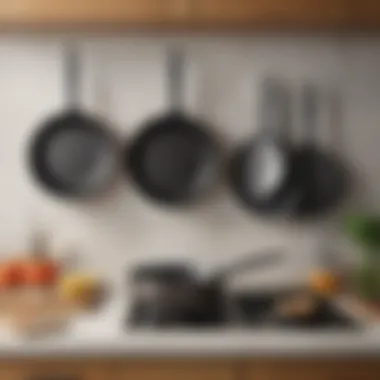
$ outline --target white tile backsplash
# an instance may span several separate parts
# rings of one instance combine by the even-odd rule
[[[129,263],[142,259],[168,257],[191,258],[203,264],[232,259],[238,255],[268,247],[284,247],[288,260],[285,266],[260,276],[267,279],[303,277],[305,268],[312,262],[312,248],[319,235],[320,227],[279,221],[274,222],[251,216],[239,207],[223,183],[209,197],[190,209],[169,211],[147,201],[137,191],[128,175],[105,197],[94,202],[72,203],[46,196],[31,180],[27,172],[24,152],[28,137],[43,118],[64,106],[62,71],[62,39],[58,36],[49,37],[3,36],[0,40],[0,113],[2,120],[0,131],[0,196],[0,213],[2,220],[0,231],[0,249],[3,255],[16,254],[25,250],[33,226],[44,226],[53,234],[55,250],[59,252],[77,250],[83,254],[85,263],[95,269],[114,277]],[[258,88],[263,75],[281,75],[295,88],[306,81],[314,81],[327,90],[337,88],[342,92],[344,103],[344,152],[355,165],[360,175],[360,198],[376,208],[379,200],[380,174],[378,169],[380,132],[378,125],[380,118],[380,39],[319,37],[203,37],[176,38],[186,49],[188,65],[185,96],[188,111],[204,117],[222,140],[228,152],[234,145],[254,132],[256,127]],[[83,106],[106,116],[117,134],[127,142],[147,118],[165,109],[167,105],[165,82],[165,51],[173,38],[149,36],[143,37],[121,37],[81,38],[84,61]],[[331,127],[325,118],[322,124],[321,139],[325,144]],[[299,138],[302,122],[296,117],[294,129]]]

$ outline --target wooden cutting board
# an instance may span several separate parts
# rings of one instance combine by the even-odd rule
[[[33,335],[50,332],[63,328],[72,317],[81,312],[81,308],[74,304],[61,298],[55,290],[17,290],[4,293],[0,295],[0,321],[8,326],[17,333],[23,335]]]

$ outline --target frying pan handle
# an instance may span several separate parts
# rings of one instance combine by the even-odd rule
[[[343,117],[343,101],[341,92],[337,89],[332,89],[329,94],[329,113],[330,117],[329,121],[330,135],[330,141],[334,146],[337,153],[344,154],[345,148],[345,143],[343,133],[343,126],[344,122]]]
[[[95,84],[95,109],[103,118],[108,119],[110,112],[111,107],[110,100],[110,96],[109,73],[106,59],[107,55],[103,53],[98,58],[98,64],[96,73]],[[105,122],[105,127],[109,127],[109,124]]]
[[[183,101],[183,79],[184,57],[182,49],[176,46],[170,48],[167,58],[168,81],[169,99],[171,109],[175,111],[179,111],[182,109]]]
[[[274,135],[286,138],[289,132],[291,120],[290,94],[286,85],[276,78],[271,77],[265,79],[262,85],[261,113],[261,128],[263,133],[272,136]]]
[[[74,109],[78,108],[80,100],[80,75],[81,77],[80,71],[79,56],[78,47],[72,43],[68,43],[64,50],[64,76],[65,96],[67,103],[69,107]]]
[[[222,281],[231,276],[238,273],[245,272],[255,269],[257,270],[268,267],[268,268],[283,261],[284,255],[279,252],[281,251],[269,251],[256,254],[251,254],[244,257],[240,259],[235,263],[218,270],[216,274],[212,278],[217,281]]]
[[[305,136],[305,141],[311,145],[315,145],[318,117],[318,88],[314,85],[308,84],[303,87],[301,95],[302,97],[302,108]]]

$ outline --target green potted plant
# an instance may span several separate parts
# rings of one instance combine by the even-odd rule
[[[346,234],[355,245],[359,247],[360,257],[360,263],[355,272],[353,284],[355,289],[363,299],[373,302],[380,302],[380,215],[362,213],[351,215],[345,218],[344,225],[344,230]]]

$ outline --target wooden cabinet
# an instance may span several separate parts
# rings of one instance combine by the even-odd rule
[[[263,360],[254,360],[244,365],[244,380],[323,380],[378,380],[380,372],[380,361],[375,359],[370,360],[358,359],[354,360],[332,359],[281,359],[267,359]]]
[[[199,22],[205,24],[218,26],[264,28],[331,28],[349,26],[351,15],[349,0],[194,0],[193,10],[195,19]]]
[[[185,359],[144,359],[139,360],[125,359],[52,360],[46,359],[38,361],[32,360],[3,361],[0,365],[0,380],[379,380],[380,368],[380,362],[379,358],[367,359],[358,359],[348,358],[336,359],[276,358],[250,359]]]
[[[212,29],[287,29],[291,30],[304,29],[330,30],[345,29],[380,28],[380,0],[222,0],[8,0],[2,0],[0,8],[0,27],[52,27],[56,28],[67,27],[97,27],[101,26],[110,27],[138,28],[187,29],[193,30]]]
[[[24,25],[34,25],[97,24],[117,24],[122,23],[128,25],[143,25],[145,26],[167,22],[177,13],[184,12],[182,0],[178,0],[179,4],[174,5],[175,0],[14,0],[10,1],[2,0],[0,8],[0,24],[5,25],[21,24]]]
[[[0,364],[0,380],[112,380],[112,369],[107,363],[99,364],[96,362],[80,362],[76,361],[48,360],[41,361],[37,360],[20,361],[10,362],[4,362],[4,364]]]
[[[380,29],[380,0],[361,0],[363,1],[355,0],[351,0],[351,11],[353,15],[352,20],[352,26],[364,26],[370,29]]]
[[[117,380],[232,380],[236,379],[234,371],[233,364],[228,361],[218,361],[220,362],[193,360],[164,360],[160,361],[137,361],[121,365]]]

